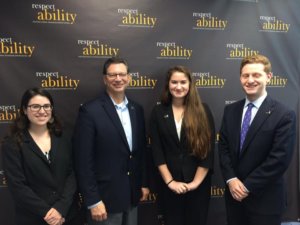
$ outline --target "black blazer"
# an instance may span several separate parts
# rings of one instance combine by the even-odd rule
[[[144,119],[144,113],[141,106],[129,99],[128,107],[131,121],[132,131],[132,142],[133,148],[131,153],[128,145],[124,130],[114,105],[110,97],[105,93],[98,98],[85,104],[80,107],[78,118],[74,134],[74,152],[76,169],[80,190],[83,195],[86,206],[90,206],[102,200],[105,204],[106,208],[109,213],[122,212],[132,205],[137,205],[141,196],[141,187],[146,186],[145,171],[144,154],[146,143]]]
[[[239,156],[240,135],[243,107],[246,100],[242,100],[225,107],[222,124],[220,132],[219,151],[220,163],[224,179],[226,181],[231,178],[238,177],[244,184],[250,192],[249,196],[242,202],[250,211],[257,212],[261,214],[277,214],[281,212],[284,206],[285,198],[283,176],[291,160],[293,151],[293,146],[295,139],[295,119],[296,117],[294,112],[288,109],[280,103],[267,96],[258,111],[249,129],[243,147],[242,152]],[[227,189],[227,197],[231,197]]]
[[[177,133],[171,104],[169,105],[157,104],[154,108],[151,115],[151,121],[150,125],[151,129],[152,155],[153,153],[154,164],[157,166],[164,164],[167,164],[168,168],[172,175],[175,180],[180,181],[187,182],[191,182],[195,175],[198,166],[213,169],[214,141],[215,132],[214,131],[214,123],[212,114],[207,105],[203,104],[207,115],[209,124],[211,129],[211,148],[206,158],[202,160],[198,159],[192,155],[188,145],[186,136],[185,132],[183,128],[181,130],[181,136],[179,141]]]
[[[5,175],[7,179],[9,189],[15,202],[17,224],[48,224],[42,219],[52,207],[59,211],[66,220],[71,219],[74,215],[76,211],[76,203],[74,202],[76,190],[76,183],[72,166],[72,161],[70,140],[65,137],[57,137],[51,134],[51,163],[49,163],[46,157],[41,151],[28,132],[24,132],[24,140],[21,146],[17,144],[15,138],[11,137],[5,140],[2,146]]]

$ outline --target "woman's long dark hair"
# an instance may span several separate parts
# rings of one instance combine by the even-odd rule
[[[182,66],[175,66],[168,70],[164,89],[162,94],[161,99],[162,104],[167,105],[172,104],[172,96],[169,90],[169,82],[174,72],[180,72],[185,74],[189,81],[189,91],[185,98],[184,102],[185,108],[183,120],[183,127],[185,130],[187,139],[191,149],[192,154],[201,159],[206,158],[207,154],[211,147],[211,134],[207,116],[194,82],[191,75],[190,71],[186,68]]]
[[[24,132],[28,130],[30,125],[30,122],[27,116],[24,111],[28,106],[29,100],[38,95],[45,97],[48,99],[53,107],[52,111],[52,115],[51,122],[48,122],[47,125],[48,128],[50,133],[59,136],[62,134],[62,127],[61,123],[57,117],[55,113],[55,111],[53,99],[49,92],[43,89],[39,88],[33,88],[26,90],[22,97],[20,107],[20,112],[11,127],[9,136],[13,136],[17,140],[18,144],[22,143],[24,139]]]

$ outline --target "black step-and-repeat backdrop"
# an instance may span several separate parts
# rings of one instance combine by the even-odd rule
[[[284,215],[284,221],[296,221],[300,219],[299,169],[300,55],[300,0],[183,0],[71,0],[59,1],[33,0],[27,1],[11,0],[2,0],[0,7],[0,137],[4,135],[11,122],[18,114],[20,98],[25,89],[36,86],[48,89],[55,99],[57,110],[67,128],[72,129],[76,118],[79,105],[85,101],[98,95],[104,88],[101,74],[103,62],[109,57],[119,55],[127,59],[131,67],[132,80],[127,95],[144,106],[147,123],[152,106],[158,101],[163,85],[165,73],[169,67],[180,64],[188,67],[192,72],[202,99],[209,104],[213,112],[217,130],[219,129],[224,106],[244,97],[239,81],[239,65],[242,57],[259,53],[267,55],[273,64],[273,77],[268,88],[268,93],[294,109],[298,116],[297,142],[292,163],[286,175],[288,187],[288,207]],[[147,202],[140,205],[140,224],[147,225],[163,224],[159,206],[159,177],[156,170],[151,169],[151,193]],[[225,224],[224,194],[224,185],[219,170],[216,147],[215,171],[211,191],[212,197],[208,224]],[[5,174],[0,161],[0,224],[12,225],[14,220],[13,204],[6,185]]]

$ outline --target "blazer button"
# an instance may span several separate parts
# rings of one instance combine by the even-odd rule
[[[54,191],[51,193],[54,195],[58,194]]]
[[[127,173],[128,177],[130,174],[129,170]]]
[[[131,159],[134,157],[131,155],[128,157]]]

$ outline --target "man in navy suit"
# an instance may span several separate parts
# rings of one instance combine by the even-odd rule
[[[292,156],[296,130],[295,113],[282,104],[272,98],[267,94],[266,87],[272,76],[270,62],[265,56],[259,55],[255,55],[243,59],[240,68],[240,81],[243,89],[246,95],[246,98],[225,107],[220,134],[219,149],[220,165],[226,185],[225,197],[228,225],[280,225],[281,221],[281,215],[286,204],[283,175],[290,163]]]
[[[145,149],[146,143],[144,113],[141,106],[126,97],[125,90],[129,83],[131,78],[129,74],[128,64],[124,59],[118,58],[110,58],[105,62],[103,70],[103,80],[107,90],[100,97],[86,103],[80,107],[78,118],[74,134],[74,144],[75,166],[78,178],[79,187],[84,199],[85,204],[88,208],[87,219],[89,225],[104,225],[108,224],[117,225],[137,225],[137,205],[139,201],[146,200],[149,191],[147,187],[145,171]]]

